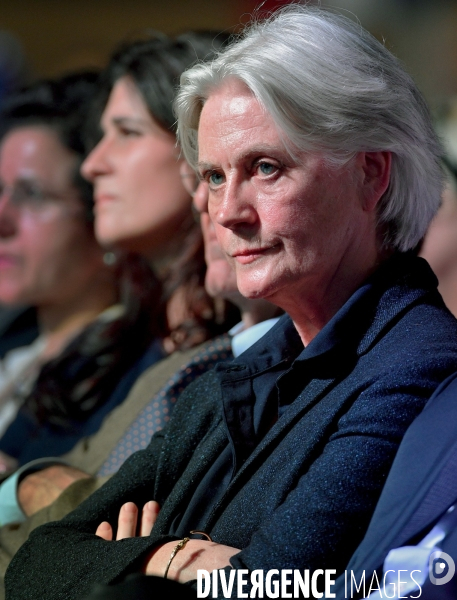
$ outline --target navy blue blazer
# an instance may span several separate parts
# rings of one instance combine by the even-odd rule
[[[235,568],[260,569],[297,569],[334,568],[341,572],[364,534],[401,439],[440,382],[457,370],[457,322],[445,307],[436,289],[437,281],[425,261],[409,256],[397,256],[384,265],[358,290],[293,363],[287,374],[272,383],[286,410],[261,439],[244,449],[243,461],[219,501],[208,516],[205,529],[216,542],[242,549],[230,560]],[[243,412],[253,410],[256,393],[280,365],[272,359],[280,347],[287,360],[287,332],[292,325],[286,315],[267,335],[238,358],[199,378],[182,393],[166,428],[154,436],[148,448],[131,456],[114,477],[64,520],[38,527],[12,560],[6,575],[6,594],[11,600],[40,599],[52,600],[84,597],[94,582],[110,583],[140,569],[146,555],[158,544],[169,540],[173,525],[192,500],[195,488],[230,440],[237,452],[237,441],[229,435],[223,406],[227,388],[238,400],[233,407],[243,428]],[[129,499],[140,505],[151,499],[157,500],[162,508],[150,537],[107,542],[93,535],[102,519],[116,524],[120,506]]]
[[[381,573],[384,560],[391,549],[416,543],[425,535],[449,507],[457,501],[457,472],[455,468],[457,447],[457,374],[453,374],[439,386],[422,413],[409,428],[401,444],[365,537],[357,549],[347,567],[348,571],[352,570],[358,582],[364,569],[367,579],[371,579],[374,569]],[[437,586],[428,581],[422,592],[420,600],[457,599],[457,574],[449,585]],[[457,528],[439,547],[452,556],[457,564]],[[337,598],[345,598],[344,579],[340,578],[337,583]]]

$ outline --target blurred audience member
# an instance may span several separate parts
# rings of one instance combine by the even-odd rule
[[[166,350],[189,346],[217,333],[217,321],[224,322],[224,314],[216,315],[214,306],[203,286],[205,270],[200,228],[193,218],[191,198],[180,175],[180,168],[184,161],[176,144],[176,120],[173,114],[172,104],[181,73],[190,65],[209,56],[227,41],[228,36],[211,32],[189,32],[172,39],[162,34],[122,46],[114,54],[101,78],[101,89],[93,115],[92,130],[96,130],[100,117],[101,137],[82,165],[82,174],[94,184],[96,237],[102,245],[145,256],[156,273],[165,283],[165,299],[168,305],[168,322],[171,334]]]
[[[180,72],[195,61],[196,54],[203,58],[227,38],[221,35],[218,42],[211,32],[185,34],[174,40],[164,36],[129,45],[115,54],[103,77],[98,112],[102,111],[103,136],[84,163],[83,171],[95,184],[95,225],[97,233],[111,249],[144,255],[165,280],[164,300],[167,304],[170,335],[167,340],[167,348],[185,350],[228,329],[240,313],[220,299],[213,301],[204,289],[205,268],[201,229],[192,216],[192,195],[196,187],[196,178],[179,156],[173,131],[174,123],[171,106]],[[161,386],[154,388],[158,375],[146,375],[149,382],[146,388],[140,384],[141,394],[133,393],[133,403],[120,408],[122,416],[113,415],[95,442],[83,441],[69,458],[69,463],[95,475],[103,466],[103,473],[112,472],[119,459],[108,461],[109,454],[137,414]],[[21,503],[27,515],[50,502],[72,481],[87,474],[57,467],[39,475],[42,484],[38,503],[23,492],[29,481],[26,464],[5,486],[15,485],[21,477]],[[145,418],[141,444],[145,444],[154,431],[164,425],[177,396],[169,393],[161,397]],[[0,507],[10,507],[0,512],[0,523],[23,519],[15,498],[8,500],[2,491]],[[216,345],[206,359],[200,361],[199,372],[204,371],[217,361],[227,357],[227,343],[221,348]],[[169,374],[162,384],[187,360],[187,355],[178,355],[168,370]],[[139,83],[134,85],[132,77],[125,75],[133,68]],[[188,373],[183,373],[182,389],[189,381]],[[43,493],[47,475],[53,480]],[[124,458],[136,448],[137,443],[124,454]],[[147,97],[140,92],[141,87],[147,88]]]
[[[153,307],[160,287],[152,273],[135,258],[112,265],[107,263],[93,233],[92,188],[78,173],[85,149],[81,135],[89,104],[96,90],[97,75],[92,73],[64,77],[60,80],[39,82],[11,97],[3,109],[0,154],[0,301],[7,305],[29,305],[36,308],[40,333],[35,342],[7,353],[1,364],[3,379],[0,394],[0,449],[3,453],[3,469],[50,452],[57,455],[70,449],[82,434],[95,432],[110,405],[107,401],[124,373],[129,370],[160,330]],[[157,341],[151,352],[151,361],[163,357],[162,345]],[[134,280],[141,271],[141,289]]]
[[[437,129],[444,143],[446,155],[444,159],[444,165],[447,176],[447,184],[443,194],[442,204],[437,214],[433,220],[426,234],[420,253],[430,264],[439,280],[439,289],[448,308],[457,316],[457,98],[448,102],[439,109],[437,116]]]

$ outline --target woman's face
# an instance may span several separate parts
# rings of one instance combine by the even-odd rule
[[[97,238],[102,245],[118,247],[154,258],[161,255],[164,247],[172,242],[178,228],[191,212],[191,199],[182,184],[179,171],[181,162],[174,135],[166,131],[153,120],[141,95],[134,83],[127,77],[123,77],[114,85],[101,120],[103,137],[84,162],[82,169],[83,175],[94,184],[95,212],[95,229]]]
[[[78,160],[73,153],[63,146],[55,132],[45,126],[28,126],[11,130],[3,140],[0,147],[0,302],[10,304],[48,305],[70,300],[80,290],[89,285],[102,267],[102,252],[84,218],[84,207],[72,182]]]

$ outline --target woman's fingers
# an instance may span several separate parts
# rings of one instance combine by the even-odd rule
[[[150,501],[144,505],[142,513],[140,529],[140,536],[149,536],[154,525],[160,510],[159,505],[156,501]]]
[[[116,540],[121,540],[127,538],[136,537],[137,533],[138,519],[138,507],[132,502],[128,502],[121,507],[119,514]],[[139,526],[139,536],[149,536],[157,518],[159,511],[159,504],[154,501],[150,501],[144,505],[141,516],[141,520]],[[100,524],[95,534],[107,541],[113,541],[113,533],[111,525],[105,521]]]
[[[107,521],[101,523],[98,527],[96,531],[96,535],[102,538],[107,541],[112,541],[113,535],[112,527]]]
[[[128,502],[122,506],[120,510],[118,522],[118,529],[117,533],[116,540],[119,540],[136,536],[136,532],[138,516],[138,510],[136,505],[132,502]]]

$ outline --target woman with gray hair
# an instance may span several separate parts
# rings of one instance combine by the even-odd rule
[[[421,95],[393,57],[358,25],[328,12],[295,5],[257,24],[210,64],[196,65],[183,76],[177,106],[179,137],[188,160],[197,170],[209,193],[206,207],[225,253],[235,270],[238,288],[245,297],[268,299],[288,312],[269,333],[231,363],[223,364],[185,388],[168,424],[143,453],[134,454],[114,478],[64,520],[37,529],[12,561],[6,577],[7,592],[16,600],[32,597],[83,598],[93,582],[110,583],[137,571],[185,582],[197,579],[199,569],[216,572],[205,580],[204,592],[214,597],[239,597],[250,588],[252,597],[297,595],[330,597],[332,576],[342,571],[366,528],[402,436],[440,382],[457,369],[457,322],[444,306],[428,263],[408,251],[417,245],[438,205],[441,191],[440,148]],[[30,583],[22,578],[26,569],[45,574],[52,564],[53,575]],[[191,538],[195,531],[204,533],[205,540]],[[144,510],[137,528],[138,512],[132,502]]]
[[[201,111],[208,97],[225,81],[232,78],[244,83],[266,112],[271,116],[292,156],[300,152],[320,152],[330,165],[345,166],[358,152],[374,150],[392,152],[392,161],[389,185],[377,209],[379,226],[382,230],[384,246],[404,251],[414,248],[423,237],[440,204],[443,176],[440,160],[443,152],[431,122],[428,107],[413,81],[395,57],[360,25],[341,16],[309,7],[292,6],[268,21],[255,23],[238,41],[211,63],[203,63],[184,73],[181,79],[181,89],[175,104],[182,148],[189,163],[196,167],[198,160],[198,128]]]

